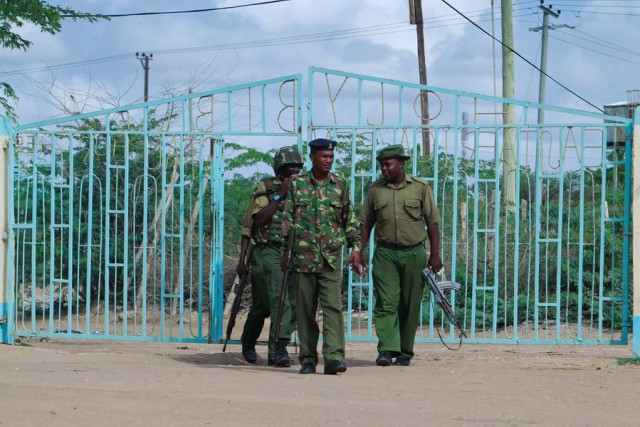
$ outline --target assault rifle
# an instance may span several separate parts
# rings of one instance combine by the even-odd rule
[[[239,281],[232,286],[231,292],[234,296],[226,331],[226,336],[223,347],[223,352],[226,352],[226,347],[236,322],[236,318],[239,311],[242,300],[242,295],[246,284],[249,279],[250,275],[252,257],[254,252],[255,245],[255,241],[251,238],[247,247],[245,254],[244,268],[240,276]]]
[[[444,314],[453,325],[459,329],[460,333],[460,346],[462,342],[462,337],[467,338],[467,337],[458,318],[454,314],[452,306],[444,295],[443,290],[459,290],[461,286],[459,283],[448,281],[435,282],[435,277],[436,275],[431,268],[427,268],[422,271],[422,279],[428,285],[436,303],[440,306]],[[439,327],[437,330],[443,344],[449,349],[454,350],[445,344],[440,332]]]
[[[283,273],[283,279],[279,297],[279,302],[275,328],[274,340],[278,340],[280,332],[286,297],[289,279],[292,268],[292,255],[296,229],[297,217],[294,203],[293,218],[293,222],[289,232],[288,241],[285,256],[286,258],[285,269]]]

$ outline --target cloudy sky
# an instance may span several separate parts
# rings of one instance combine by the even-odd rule
[[[64,108],[84,112],[142,101],[144,91],[144,69],[135,52],[154,54],[150,66],[150,99],[159,99],[169,94],[181,94],[191,89],[198,91],[297,73],[306,74],[309,65],[412,82],[419,82],[415,27],[409,24],[408,0],[301,0],[275,1],[265,4],[259,0],[194,0],[179,2],[172,0],[137,1],[127,0],[60,0],[55,3],[85,12],[112,15],[128,15],[94,23],[65,21],[61,32],[54,36],[43,34],[33,27],[26,26],[18,31],[34,45],[27,51],[0,51],[0,80],[13,84],[20,99],[16,107],[22,124],[65,115]],[[547,79],[546,103],[593,111],[595,106],[627,100],[629,90],[640,89],[640,49],[637,45],[640,20],[640,0],[561,0],[544,4],[562,12],[548,21],[556,28],[549,31],[547,73],[563,86]],[[501,39],[500,0],[423,0],[428,84],[490,95],[501,95],[501,47],[489,34]],[[541,33],[529,30],[542,25],[543,16],[539,0],[513,2],[515,51],[535,66],[540,66]],[[539,72],[523,59],[516,57],[516,98],[538,101]],[[183,13],[159,13],[246,5],[229,9]]]

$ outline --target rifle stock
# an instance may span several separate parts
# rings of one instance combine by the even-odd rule
[[[458,319],[455,315],[452,307],[442,291],[444,289],[460,290],[460,284],[453,282],[444,282],[436,283],[435,278],[435,273],[429,268],[423,270],[422,275],[423,281],[427,282],[436,302],[441,308],[443,312],[450,322],[460,330],[461,334],[464,338],[467,338],[465,333]]]
[[[226,347],[236,322],[236,318],[239,311],[242,300],[242,295],[246,284],[250,276],[251,264],[255,246],[255,241],[251,238],[245,254],[245,258],[244,267],[238,283],[234,285],[232,291],[235,295],[226,329],[226,336],[223,347],[223,352],[226,352]]]

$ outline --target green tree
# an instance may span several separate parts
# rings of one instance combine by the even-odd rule
[[[225,200],[224,207],[225,223],[224,238],[225,242],[224,253],[232,259],[231,264],[235,264],[239,251],[242,223],[251,195],[255,189],[259,180],[272,174],[270,170],[276,150],[276,147],[267,151],[262,151],[235,143],[225,143],[225,165],[228,175],[225,185]],[[251,176],[246,177],[246,170],[256,170]],[[260,172],[265,165],[269,168],[267,173]],[[245,174],[237,173],[241,170],[245,170]]]
[[[24,39],[16,30],[28,23],[35,25],[43,32],[51,34],[56,34],[61,31],[61,24],[63,19],[71,19],[75,21],[80,19],[94,22],[100,19],[109,19],[105,16],[78,12],[68,7],[54,6],[42,0],[0,0],[0,46],[13,50],[20,49],[25,51],[32,45],[31,41]],[[11,102],[17,101],[17,96],[11,86],[5,82],[0,82],[0,105],[4,108],[6,115],[14,121],[18,120]]]

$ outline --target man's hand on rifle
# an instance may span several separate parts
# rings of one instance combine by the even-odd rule
[[[238,264],[235,271],[238,276],[241,276],[244,269],[244,258],[242,255],[239,260]]]
[[[431,269],[434,273],[438,274],[443,267],[443,263],[439,254],[435,253],[432,253],[429,258],[427,265],[427,267]]]
[[[241,246],[239,256],[238,264],[236,268],[236,272],[238,276],[241,276],[245,268],[245,260],[249,246],[251,243],[250,237],[243,235],[241,239]]]

